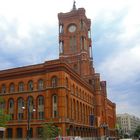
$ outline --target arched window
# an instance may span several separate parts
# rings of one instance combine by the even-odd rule
[[[76,36],[71,36],[70,39],[70,48],[73,53],[76,52]]]
[[[44,105],[44,97],[43,96],[39,96],[38,99],[38,105]]]
[[[64,29],[63,28],[63,24],[60,24],[59,27],[59,33],[63,33]]]
[[[4,84],[2,84],[2,93],[6,93],[6,85]]]
[[[76,96],[78,96],[78,87],[76,87]]]
[[[3,110],[5,109],[5,100],[2,99],[0,102],[0,109]]]
[[[15,92],[15,87],[14,83],[11,83],[10,86],[10,93],[11,93]]]
[[[29,96],[28,99],[27,104],[29,108],[29,115],[30,119],[33,119],[33,115],[34,107],[34,101],[32,96]]]
[[[72,88],[72,94],[75,94],[75,85],[73,83]]]
[[[60,39],[59,44],[59,50],[60,54],[64,53],[64,41],[61,41]]]
[[[43,80],[41,79],[39,80],[38,81],[38,90],[43,90],[44,84]]]
[[[18,86],[18,88],[19,92],[23,92],[24,90],[24,83],[22,82],[20,82]]]
[[[9,105],[8,106],[10,118],[12,121],[14,118],[14,100],[13,99],[9,99]]]
[[[17,115],[18,120],[22,120],[23,118],[23,112],[24,102],[23,98],[19,97],[21,98],[18,98],[18,115],[17,113],[18,117]]]
[[[31,79],[28,83],[28,89],[29,91],[33,91],[33,81]]]
[[[51,83],[52,87],[57,87],[57,81],[58,83],[57,78],[56,76],[53,76],[51,80]]]
[[[53,95],[52,98],[52,117],[54,118],[58,116],[58,96],[57,95]]]
[[[37,103],[38,101],[38,119],[40,120],[44,119],[44,97],[43,96],[39,96],[38,99]]]
[[[77,100],[77,120],[79,120],[79,102]]]

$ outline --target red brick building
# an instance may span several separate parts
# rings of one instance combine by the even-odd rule
[[[35,138],[40,137],[40,132],[42,129],[42,124],[52,121],[59,127],[63,136],[72,135],[79,135],[83,137],[101,137],[105,135],[108,136],[115,136],[116,108],[115,104],[110,101],[107,97],[106,82],[100,80],[100,74],[96,73],[93,64],[92,50],[91,33],[90,27],[91,25],[91,20],[86,17],[84,8],[77,9],[74,2],[73,8],[70,12],[58,14],[59,26],[59,59],[45,62],[41,64],[34,65],[28,66],[5,70],[0,71],[0,97],[3,97],[4,101],[5,102],[0,104],[1,108],[5,109],[5,111],[11,115],[11,119],[8,123],[5,133],[5,137],[10,138],[25,138],[27,135],[27,130],[28,108],[27,101],[29,101],[30,106],[29,110],[30,122],[30,135]],[[37,109],[33,112],[33,108]],[[22,108],[24,105],[25,109]]]

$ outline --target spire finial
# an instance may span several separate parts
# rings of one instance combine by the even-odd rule
[[[76,4],[75,6],[76,1],[74,0],[73,5],[73,10],[76,10]]]

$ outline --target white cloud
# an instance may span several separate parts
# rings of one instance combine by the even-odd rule
[[[67,12],[71,10],[73,1],[71,0],[53,0],[49,1],[45,0],[0,0],[0,57],[0,62],[5,64],[4,66],[0,66],[2,69],[10,67],[17,65],[17,66],[21,65],[38,63],[43,62],[47,59],[52,59],[59,55],[55,53],[58,51],[57,40],[58,42],[57,36],[58,32],[57,30],[58,24],[57,13],[62,12]],[[120,96],[124,91],[118,91],[121,93],[117,93],[115,86],[120,87],[124,82],[133,81],[140,76],[137,75],[140,70],[140,58],[139,54],[140,50],[140,43],[139,39],[140,31],[140,20],[139,16],[140,10],[139,8],[140,2],[139,0],[92,0],[76,0],[77,9],[78,8],[83,6],[86,10],[87,17],[91,18],[93,25],[97,22],[100,22],[100,33],[96,30],[97,33],[99,33],[99,37],[95,45],[96,45],[97,49],[101,44],[100,49],[102,53],[99,57],[103,54],[104,50],[107,49],[106,56],[102,59],[103,61],[98,63],[99,68],[97,68],[103,77],[109,84],[110,93],[108,94],[114,98],[120,99],[116,95]],[[120,112],[127,110],[128,111],[132,110],[137,107],[130,107],[128,102],[124,102],[130,94],[126,89],[125,91],[129,94],[127,96],[126,92],[123,97],[121,96],[120,103],[117,99],[117,107]],[[94,31],[96,27],[93,26],[93,39],[96,33]],[[117,47],[118,49],[112,50],[113,47]],[[109,41],[111,46],[106,45]]]
[[[140,50],[140,46],[134,46],[136,47],[122,49],[118,52],[114,53],[116,54],[111,54],[110,57],[108,57],[99,67],[99,71],[100,69],[101,73],[107,74],[106,76],[104,75],[105,78],[110,79],[111,82],[113,80],[114,85],[115,84],[121,84],[132,79],[136,78],[138,73],[139,73],[140,69],[140,56],[139,54]]]

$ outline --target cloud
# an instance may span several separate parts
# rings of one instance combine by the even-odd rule
[[[127,2],[122,0],[114,0],[116,1],[108,0],[92,0],[94,1],[77,0],[76,3],[77,8],[82,7],[86,8],[86,13],[87,17],[91,18],[92,24],[93,55],[96,72],[99,72],[101,75],[101,79],[107,80],[108,88],[108,97],[117,104],[117,109],[119,113],[124,111],[136,113],[140,116],[138,112],[140,104],[138,99],[140,98],[140,93],[139,95],[140,87],[139,89],[140,81],[140,59],[139,55],[140,49],[140,42],[139,38],[140,34],[139,5],[139,0],[127,0]],[[0,69],[4,69],[39,63],[49,60],[58,58],[58,24],[57,13],[62,12],[67,12],[71,10],[73,2],[70,0],[59,0],[59,2],[56,0],[47,1],[45,0],[11,0],[0,0],[0,63],[3,65],[0,65]]]
[[[15,24],[16,22],[15,21],[9,22],[4,18],[1,18],[0,21],[1,21],[0,30],[1,31],[0,34],[1,39],[0,44],[0,51],[1,49],[0,56],[0,62],[3,63],[4,63],[4,65],[0,65],[1,69],[8,68],[25,65],[40,63],[44,62],[47,59],[53,59],[57,57],[58,57],[58,53],[57,36],[57,30],[55,26],[55,28],[51,28],[50,26],[49,30],[46,26],[39,27],[41,26],[37,26],[31,27],[30,28],[28,32],[28,36],[21,36],[19,33],[19,28],[18,24],[19,23]],[[7,28],[3,28],[3,25],[6,25]],[[54,49],[55,50],[53,54],[51,53]]]

